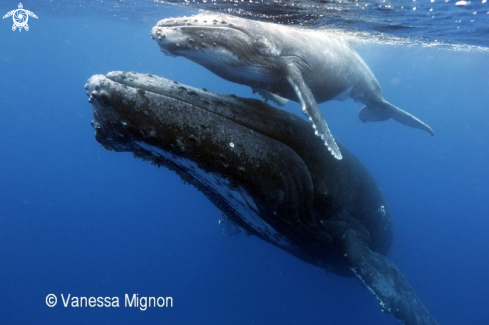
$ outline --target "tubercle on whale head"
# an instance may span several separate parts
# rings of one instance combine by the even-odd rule
[[[205,12],[197,15],[187,17],[169,18],[163,19],[158,22],[156,26],[165,27],[192,26],[197,26],[201,27],[206,26],[231,25],[233,24],[228,21],[233,19],[232,16],[220,13]]]
[[[158,42],[163,52],[169,55],[181,55],[180,53],[190,50],[195,51],[207,49],[213,49],[215,53],[217,51],[233,52],[237,47],[246,48],[253,45],[253,36],[247,28],[241,28],[234,24],[228,21],[235,18],[228,15],[216,13],[204,13],[195,16],[178,18],[169,18],[161,20],[152,29],[151,34],[152,38]],[[250,47],[245,51],[251,51]]]
[[[172,18],[168,18],[160,20],[153,28],[152,34],[155,39],[157,35],[156,35],[155,31],[162,30],[172,31],[193,30],[197,30],[197,32],[204,30],[206,28],[227,28],[225,27],[232,28],[235,26],[234,25],[221,18],[222,14],[210,14],[206,13],[188,17]]]
[[[98,142],[100,142],[105,149],[119,151],[128,151],[132,146],[131,139],[125,136],[125,129],[129,127],[129,123],[114,110],[110,108],[114,105],[117,105],[117,99],[112,94],[110,83],[104,75],[94,75],[89,79],[85,85],[85,90],[88,97],[88,102],[99,109],[94,110],[94,118],[91,123],[95,130],[95,136]],[[112,127],[106,127],[109,123]]]
[[[164,26],[168,27],[185,25],[190,26],[197,26],[201,27],[206,26],[212,26],[227,25],[232,26],[239,23],[244,18],[221,12],[209,11],[204,11],[197,14],[190,16],[175,17],[165,18],[161,20],[156,24],[159,26]],[[246,20],[253,23],[253,20]]]
[[[212,28],[175,27],[164,27],[156,26],[152,28],[151,35],[152,39],[157,41],[162,49],[167,49],[170,51],[176,52],[184,50],[200,50],[204,49],[229,50],[230,43],[228,40],[232,39],[234,43],[240,42],[242,47],[247,47],[248,44],[252,44],[252,41],[248,35],[238,30],[228,29],[217,30]]]

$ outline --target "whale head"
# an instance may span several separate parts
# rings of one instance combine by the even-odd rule
[[[189,17],[162,19],[152,30],[151,37],[157,41],[163,53],[172,56],[183,56],[205,67],[222,78],[238,83],[259,87],[272,81],[271,77],[278,74],[282,67],[279,59],[282,51],[279,44],[275,44],[260,31],[263,31],[262,23],[219,13],[212,13],[208,12]]]

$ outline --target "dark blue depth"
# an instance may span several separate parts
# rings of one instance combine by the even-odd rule
[[[36,13],[39,19],[29,19],[30,31],[12,32],[10,17],[0,23],[0,187],[0,319],[2,324],[396,324],[394,317],[382,314],[373,296],[354,278],[341,278],[309,265],[255,238],[244,235],[224,236],[218,221],[222,214],[192,187],[184,184],[173,173],[136,159],[132,155],[105,151],[94,139],[91,112],[83,87],[90,75],[117,70],[149,72],[213,91],[251,97],[250,89],[224,81],[185,59],[165,57],[148,34],[157,20],[126,22],[104,17],[36,11],[33,3],[24,3],[24,7]],[[337,139],[359,158],[375,177],[388,200],[394,219],[394,244],[388,256],[404,273],[424,303],[441,324],[485,324],[488,317],[487,302],[489,255],[487,247],[489,175],[488,169],[489,91],[489,54],[485,52],[463,52],[404,46],[364,45],[357,48],[376,75],[389,101],[421,118],[432,126],[436,135],[432,137],[390,121],[363,125],[356,116],[361,105],[351,101],[326,103],[320,106]],[[78,296],[119,296],[138,294],[142,296],[173,296],[174,308],[153,308],[143,311],[136,308],[63,308],[60,293]],[[58,295],[58,306],[51,308],[46,307],[45,298],[50,292]],[[299,104],[290,102],[285,109],[300,115]],[[16,8],[17,2],[0,5],[3,13]]]

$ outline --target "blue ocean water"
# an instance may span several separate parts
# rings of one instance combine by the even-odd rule
[[[149,35],[152,26],[161,18],[191,13],[196,9],[152,4],[132,4],[134,19],[130,10],[118,9],[124,2],[68,2],[22,3],[40,18],[29,18],[29,31],[13,32],[11,18],[0,21],[0,155],[0,324],[397,324],[394,317],[383,314],[373,296],[354,278],[342,278],[305,263],[256,238],[241,234],[226,237],[220,224],[221,212],[193,187],[186,185],[172,172],[133,158],[132,154],[106,151],[93,139],[92,112],[82,85],[91,75],[116,70],[148,72],[213,91],[251,97],[250,89],[222,80],[201,67],[182,58],[165,57]],[[356,115],[361,105],[350,101],[320,104],[335,137],[360,159],[376,179],[391,207],[394,226],[394,242],[388,257],[401,269],[421,299],[440,324],[486,324],[489,253],[487,242],[489,201],[489,174],[487,170],[489,130],[489,52],[481,48],[461,51],[446,47],[359,42],[357,49],[376,75],[388,100],[429,122],[437,134],[433,137],[391,122],[362,124]],[[123,296],[127,293],[143,296],[172,296],[173,308],[63,308],[60,294],[78,296]],[[484,46],[484,38],[467,32],[467,44]],[[0,11],[4,13],[17,8],[17,2],[1,1]],[[52,293],[58,296],[58,306],[47,308],[45,298]],[[285,109],[300,115],[297,103],[291,103]],[[465,44],[462,36],[454,44]]]

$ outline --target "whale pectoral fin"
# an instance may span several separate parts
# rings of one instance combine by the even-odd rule
[[[342,159],[342,155],[338,146],[335,141],[333,136],[317,105],[316,101],[310,89],[303,79],[301,70],[296,64],[289,64],[287,67],[287,80],[292,87],[298,99],[301,104],[302,112],[306,114],[313,125],[316,135],[320,136],[331,153],[336,159],[340,160]]]
[[[269,101],[269,100],[280,106],[283,106],[285,105],[290,101],[287,99],[272,93],[266,90],[257,88],[252,88],[253,93],[257,93],[261,95],[265,102]]]
[[[374,106],[365,106],[360,110],[359,115],[360,119],[364,122],[371,121],[382,121],[391,118],[407,126],[414,128],[420,129],[428,132],[429,134],[434,135],[434,132],[431,127],[416,117],[409,113],[393,105],[386,101],[382,101]]]
[[[345,257],[350,268],[370,291],[374,293],[383,311],[394,315],[401,323],[409,325],[419,324],[426,325],[435,325],[437,322],[422,303],[399,269],[385,257],[373,251],[369,248],[364,234],[354,228],[350,228],[344,232],[341,240],[345,253]]]

